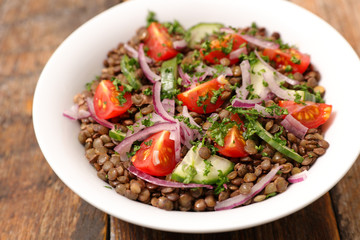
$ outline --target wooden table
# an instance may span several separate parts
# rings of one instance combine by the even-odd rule
[[[40,72],[55,49],[70,33],[83,23],[102,11],[118,3],[118,0],[98,0],[94,1],[78,0],[0,0],[0,150],[0,239],[340,239],[360,239],[360,191],[358,186],[360,182],[360,160],[356,163],[343,179],[329,192],[308,207],[280,220],[257,227],[239,231],[214,234],[182,234],[158,231],[134,225],[112,217],[91,206],[76,195],[62,183],[50,168],[43,156],[35,139],[32,122],[32,98]],[[291,0],[296,4],[300,5],[323,18],[338,30],[349,42],[359,55],[360,53],[360,0]]]

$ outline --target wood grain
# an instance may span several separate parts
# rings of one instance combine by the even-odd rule
[[[80,0],[0,0],[0,177],[0,239],[163,239],[341,239],[360,239],[360,198],[360,161],[358,160],[348,173],[331,191],[309,206],[289,216],[265,225],[239,231],[213,234],[186,234],[166,232],[140,227],[109,216],[86,203],[65,186],[52,171],[45,160],[37,144],[32,125],[32,98],[37,80],[44,65],[58,45],[73,31],[80,25],[100,12],[121,1],[111,0],[96,0],[92,1]],[[360,55],[360,0],[290,0],[296,4],[305,8],[319,16],[329,23],[345,37],[356,51]]]

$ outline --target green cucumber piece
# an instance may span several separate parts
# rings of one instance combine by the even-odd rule
[[[136,68],[132,62],[131,64],[131,59],[126,55],[124,55],[121,60],[120,64],[121,70],[125,77],[126,77],[127,81],[131,87],[135,90],[138,90],[142,86],[139,79],[137,79],[135,74]]]
[[[256,129],[257,133],[257,135],[271,146],[284,155],[300,163],[304,160],[304,158],[294,151],[286,146],[282,145],[276,141],[274,140],[274,136],[265,130],[260,123],[256,121],[254,124],[254,128]]]
[[[176,57],[169,60],[163,62],[160,70],[161,72],[161,89],[162,93],[168,95],[168,94],[172,95],[176,94],[177,84],[177,80],[178,76],[177,71],[178,73],[177,64],[177,59]]]
[[[205,38],[207,35],[211,35],[213,33],[217,31],[225,25],[218,23],[199,23],[189,28],[185,35],[185,39],[188,43],[189,48],[194,48],[195,45],[201,42],[201,40]]]
[[[254,89],[252,93],[255,95],[260,95],[261,93],[266,87],[264,84],[264,79],[263,74],[266,72],[270,71],[264,64],[259,61],[257,63],[252,66],[250,74],[251,80],[251,84],[253,85],[253,89]],[[286,91],[288,92],[289,96],[293,96],[296,97],[296,95],[300,95],[302,97],[298,100],[304,101],[308,99],[306,98],[313,99],[309,94],[311,94],[300,90],[295,90],[287,89]],[[275,81],[280,85],[281,81],[277,78],[275,76]]]
[[[194,146],[188,152],[184,158],[177,166],[172,173],[171,178],[179,182],[184,182],[185,180],[189,182],[203,184],[214,184],[218,181],[219,177],[219,171],[221,171],[225,176],[232,171],[234,167],[234,163],[226,159],[216,155],[212,155],[209,159],[205,160],[199,156],[198,151],[194,151]],[[211,164],[210,168],[207,168],[208,165],[204,162],[206,161]],[[192,174],[191,178],[189,180],[189,174]],[[207,169],[208,173],[204,175]]]

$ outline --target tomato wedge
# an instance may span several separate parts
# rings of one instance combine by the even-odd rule
[[[277,68],[281,68],[285,70],[288,65],[292,67],[292,73],[298,72],[301,73],[305,72],[308,67],[310,63],[310,56],[306,54],[303,54],[297,50],[293,48],[288,48],[290,49],[265,49],[263,50],[263,54],[264,56],[268,56],[270,60],[275,61],[276,65]]]
[[[230,60],[230,64],[234,64],[238,62],[240,58],[230,59],[229,58],[230,52],[231,52],[238,49],[242,44],[247,43],[240,35],[236,34],[228,34],[226,35],[220,39],[216,39],[210,42],[210,49],[206,49],[204,48],[200,49],[201,56],[207,61],[210,63],[214,64],[218,64],[222,58],[227,58]]]
[[[167,30],[164,26],[157,22],[153,22],[148,26],[147,30],[148,32],[148,36],[145,40],[145,44],[148,49],[147,54],[150,57],[156,61],[163,61],[174,57],[179,53],[172,47],[172,43],[171,38]]]
[[[332,105],[330,105],[323,103],[312,103],[305,106],[300,104],[298,104],[292,101],[279,101],[279,106],[287,108],[290,114],[305,126],[308,128],[316,128],[323,124],[329,119],[332,109]]]
[[[218,90],[224,86],[226,82],[226,80],[220,82],[217,78],[201,84],[197,86],[178,95],[177,96],[178,99],[183,102],[184,105],[188,107],[189,110],[198,113],[202,114],[207,113],[212,113],[224,103],[224,102],[219,95],[215,103],[212,99],[214,95],[214,91]]]
[[[124,113],[130,108],[132,104],[131,95],[129,92],[125,93],[123,97],[124,103],[120,104],[117,98],[123,90],[122,86],[119,87],[119,91],[116,90],[116,88],[110,80],[102,80],[99,84],[96,90],[94,97],[94,104],[95,112],[98,117],[103,119],[107,119],[119,116]]]
[[[237,126],[233,126],[228,132],[224,139],[224,146],[221,146],[216,143],[215,142],[214,146],[219,149],[218,152],[223,155],[227,157],[235,157],[233,158],[249,156],[248,155],[244,148],[245,144],[245,141],[242,135],[242,133],[238,128]]]
[[[138,169],[144,172],[154,176],[165,176],[171,173],[175,167],[176,163],[174,145],[174,141],[170,139],[170,132],[164,130],[153,135],[146,139],[140,146],[140,148],[132,158],[131,160],[134,166]]]

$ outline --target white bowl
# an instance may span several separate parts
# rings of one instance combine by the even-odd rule
[[[54,171],[65,184],[86,201],[105,212],[126,221],[143,226],[166,231],[197,233],[207,233],[242,229],[266,223],[288,215],[306,206],[320,197],[333,187],[346,173],[352,165],[359,153],[359,147],[357,139],[360,135],[359,123],[360,112],[354,109],[360,87],[360,83],[356,77],[360,68],[359,59],[348,43],[330,26],[318,17],[295,5],[285,1],[209,0],[205,1],[195,0],[152,0],[139,0],[122,3],[100,14],[83,25],[67,38],[54,53],[44,69],[38,82],[34,98],[33,115],[35,132],[40,146],[45,157]],[[326,133],[326,138],[330,143],[330,147],[325,155],[317,160],[310,170],[307,181],[291,185],[286,192],[262,202],[230,210],[214,212],[188,212],[166,211],[144,204],[130,200],[105,187],[105,183],[97,177],[96,172],[84,156],[84,149],[77,139],[79,124],[62,116],[62,112],[72,105],[73,96],[84,89],[84,85],[99,75],[107,52],[121,42],[127,41],[134,35],[137,28],[144,25],[148,10],[154,11],[160,21],[172,21],[176,19],[187,28],[199,22],[219,22],[233,26],[249,26],[253,21],[271,31],[279,31],[284,41],[298,46],[302,52],[311,54],[312,62],[320,72],[322,77],[321,84],[327,89],[326,102],[333,105],[333,113],[330,126]]]

